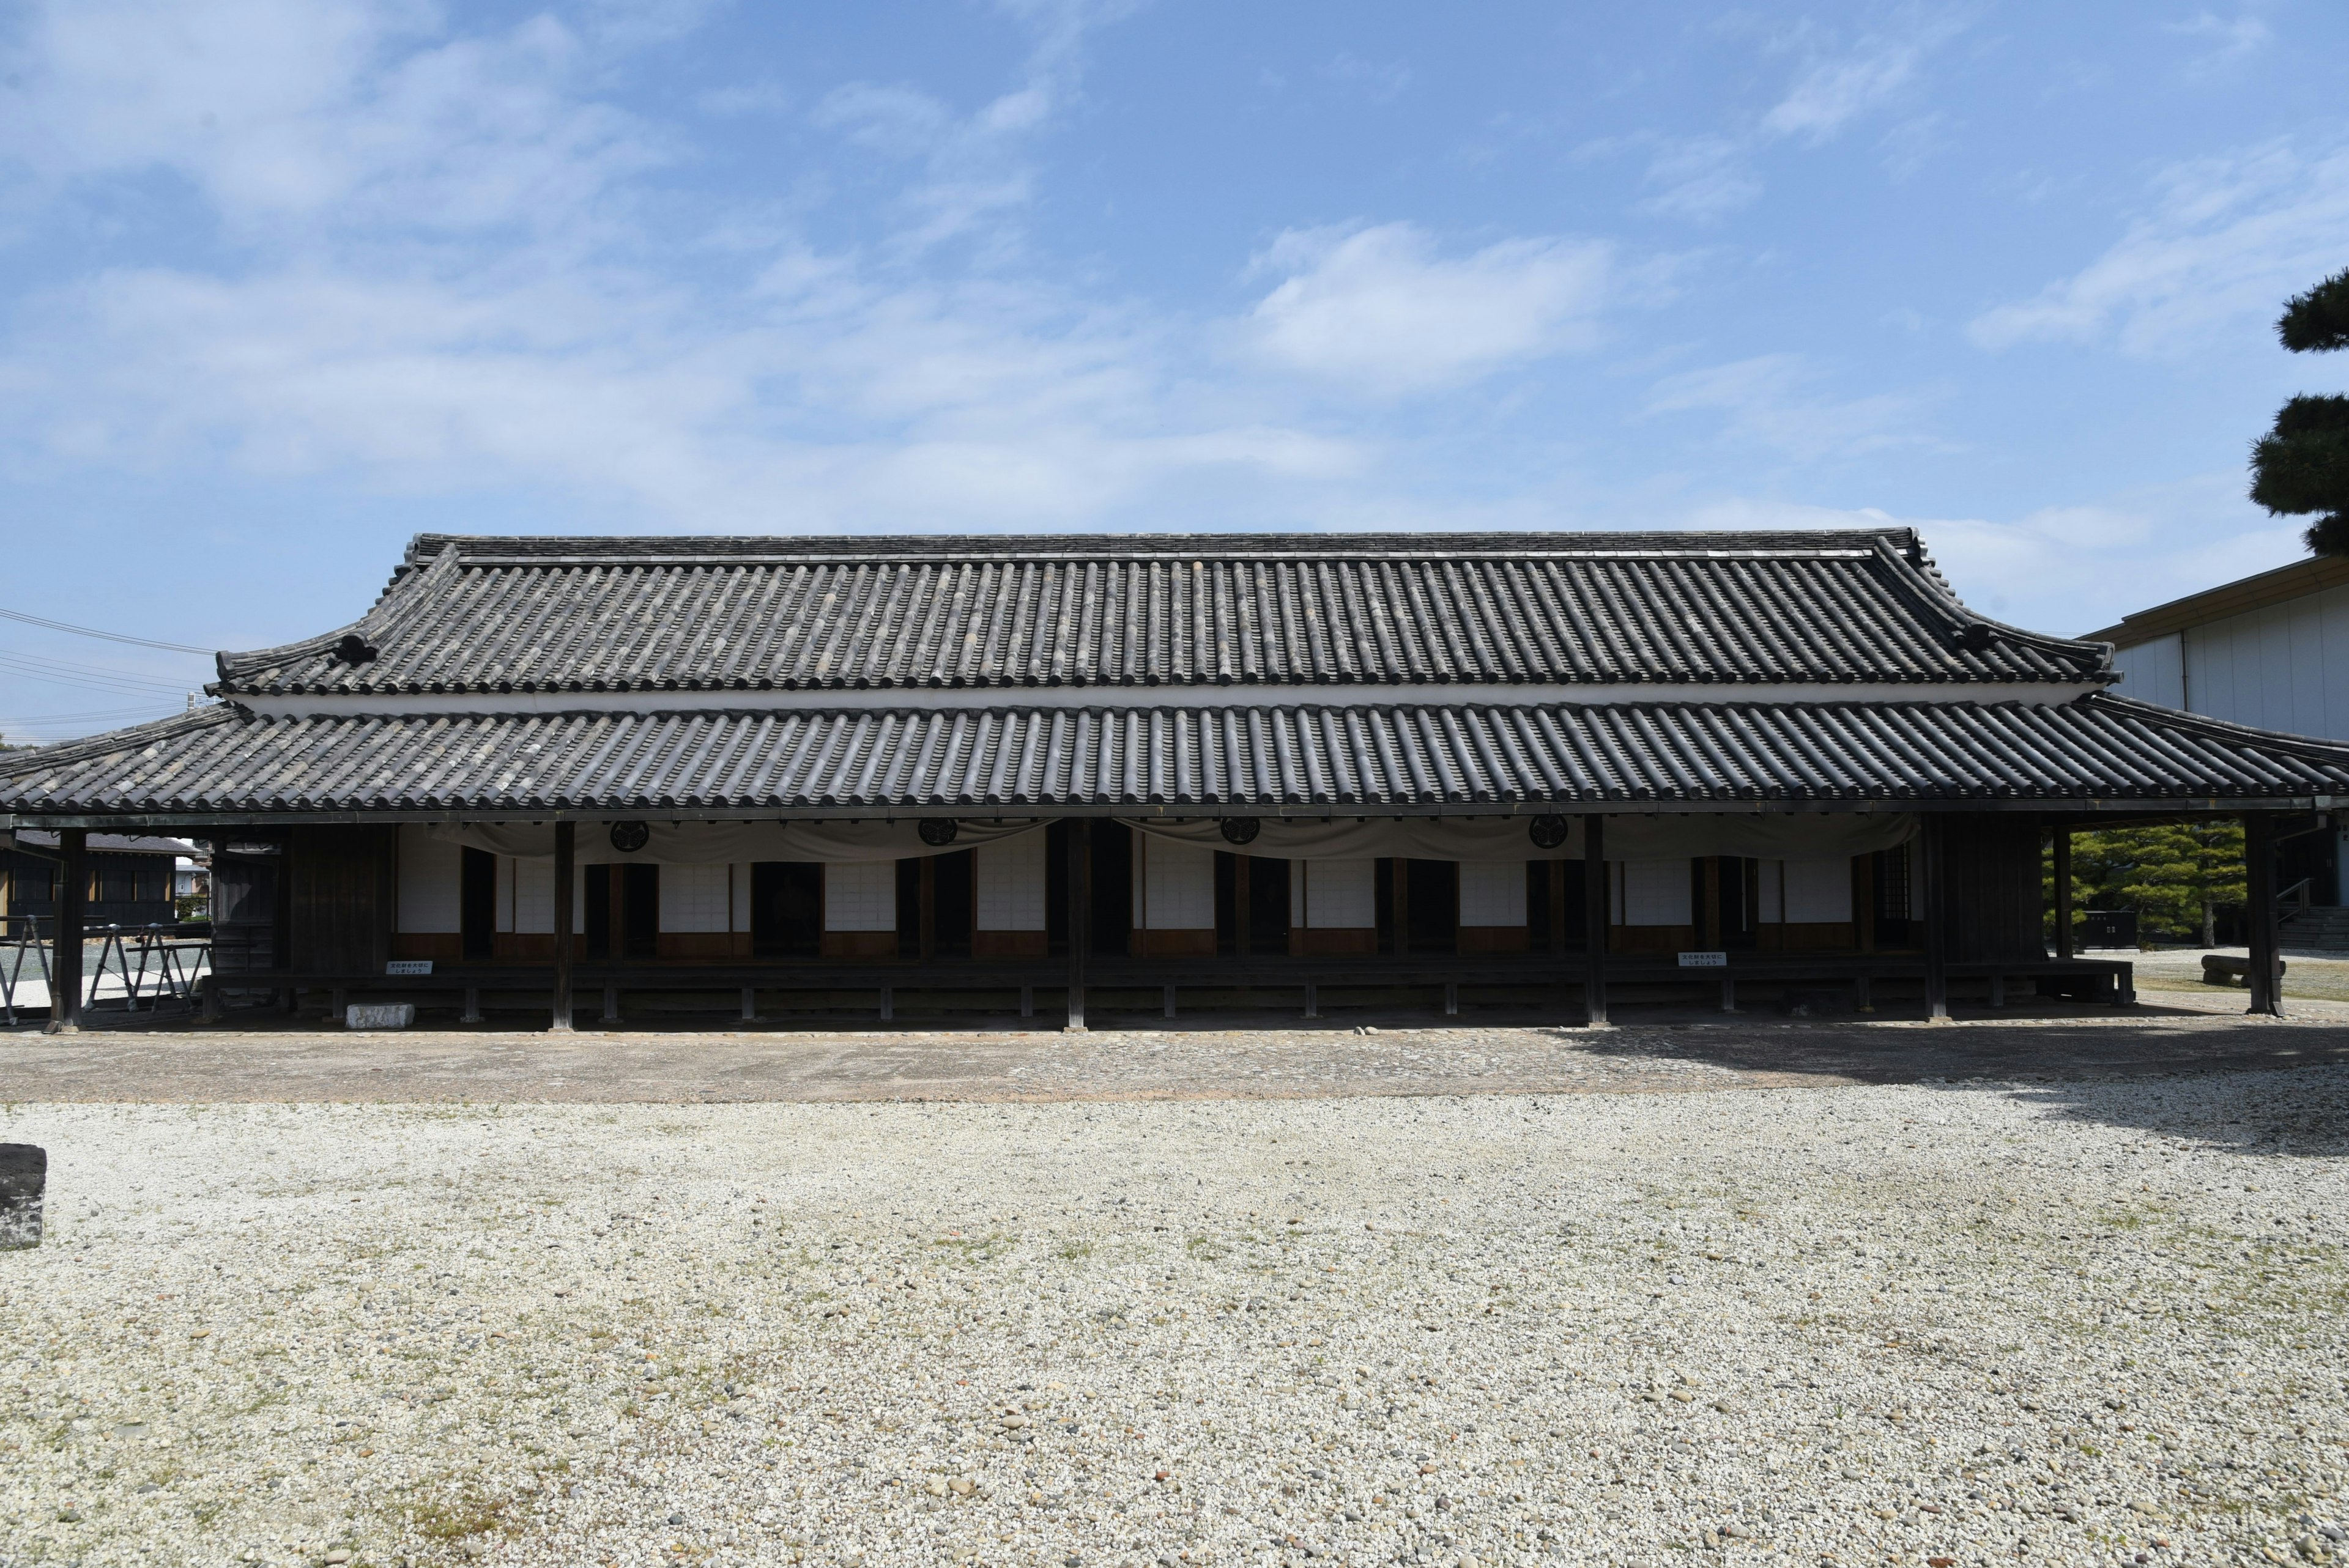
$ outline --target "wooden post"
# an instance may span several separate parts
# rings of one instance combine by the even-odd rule
[[[1699,912],[1702,923],[1700,945],[1706,951],[1720,950],[1722,943],[1720,856],[1708,856],[1703,859],[1702,878],[1703,908]]]
[[[1548,862],[1547,894],[1549,915],[1550,949],[1553,957],[1562,960],[1567,950],[1564,934],[1564,924],[1567,908],[1563,872],[1568,861],[1554,859]]]
[[[926,855],[919,860],[918,903],[918,932],[919,957],[926,962],[936,958],[936,887],[935,882],[936,855]]]
[[[576,823],[567,820],[555,822],[553,928],[554,949],[550,1032],[571,1032],[573,1027],[573,901],[576,872],[575,860]]]
[[[1876,909],[1878,899],[1875,872],[1877,857],[1871,853],[1857,856],[1853,859],[1857,944],[1859,952],[1865,954],[1877,951]]]
[[[1234,855],[1234,874],[1235,956],[1244,964],[1252,954],[1252,914],[1251,872],[1252,857],[1244,852]]]
[[[1604,817],[1593,814],[1584,819],[1586,841],[1584,856],[1586,940],[1584,995],[1588,1025],[1594,1027],[1609,1026],[1606,984],[1609,916],[1609,892],[1604,849]]]
[[[1085,1032],[1085,965],[1090,930],[1090,820],[1085,819],[1070,819],[1066,858],[1068,880],[1068,946],[1069,970],[1066,1029],[1070,1032]]]
[[[2054,900],[2055,956],[2061,960],[2070,960],[2075,956],[2075,938],[2073,910],[2075,892],[2072,860],[2072,830],[2067,823],[2055,827],[2053,838],[2053,875]]]
[[[1930,811],[1922,816],[1920,852],[1919,902],[1922,905],[1925,1009],[1929,1023],[1950,1020],[1947,979],[1948,933],[1943,906],[1943,816]]]
[[[83,947],[88,886],[87,829],[63,828],[58,833],[59,866],[54,935],[55,950],[51,967],[49,1016],[46,1034],[78,1034],[83,1001]]]
[[[1392,861],[1391,889],[1391,913],[1393,923],[1393,955],[1401,959],[1409,955],[1410,941],[1408,909],[1409,889],[1409,860],[1397,856]]]
[[[2277,905],[2273,814],[2262,811],[2244,812],[2249,961],[2246,978],[2250,992],[2247,1014],[2282,1016],[2280,937]]]

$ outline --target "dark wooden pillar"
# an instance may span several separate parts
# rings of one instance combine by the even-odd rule
[[[1243,963],[1252,955],[1252,857],[1245,852],[1233,855],[1234,921],[1235,956]]]
[[[1066,860],[1068,871],[1068,954],[1070,968],[1067,994],[1067,1031],[1085,1032],[1085,968],[1091,932],[1090,866],[1091,820],[1084,819],[1070,820]]]
[[[554,1032],[570,1032],[573,1027],[573,907],[575,875],[575,822],[562,820],[554,825],[554,963],[551,1029]]]
[[[2058,823],[2053,833],[2053,872],[2055,931],[2054,957],[2067,961],[2075,957],[2074,899],[2075,895],[2072,860],[2072,830],[2068,824]]]
[[[936,956],[936,855],[924,855],[918,861],[918,956],[926,963]]]
[[[59,830],[58,889],[56,908],[49,1019],[45,1031],[51,1034],[77,1034],[83,1000],[83,948],[88,886],[87,830],[78,827]]]
[[[1563,871],[1568,862],[1563,860],[1553,860],[1548,862],[1547,884],[1549,917],[1550,949],[1554,957],[1562,959],[1567,950],[1565,932],[1567,905]]]
[[[1924,988],[1925,1013],[1928,1021],[1947,1021],[1950,1017],[1947,976],[1948,929],[1944,906],[1943,816],[1939,812],[1923,813],[1919,857],[1920,873],[1917,892],[1923,925]]]
[[[2273,814],[2266,812],[2244,812],[2247,895],[2249,1014],[2282,1016]]]
[[[1609,892],[1604,850],[1604,817],[1593,815],[1584,818],[1586,840],[1584,859],[1586,944],[1584,993],[1588,1023],[1593,1026],[1608,1026],[1607,965],[1609,918]]]
[[[1721,949],[1723,924],[1721,903],[1720,856],[1703,857],[1702,872],[1702,907],[1699,912],[1701,923],[1701,947],[1708,952]]]
[[[1391,862],[1390,897],[1393,938],[1393,955],[1399,958],[1408,957],[1410,950],[1409,908],[1409,859],[1396,856]]]

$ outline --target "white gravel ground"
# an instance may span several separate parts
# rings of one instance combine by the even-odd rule
[[[2339,1533],[2349,1387],[2340,1235],[2349,1203],[2349,1070],[2323,1068],[2114,1084],[1951,1085],[1627,1096],[1018,1105],[5,1107],[0,1136],[51,1150],[50,1236],[38,1251],[0,1256],[0,1563],[2259,1563],[2325,1559]]]

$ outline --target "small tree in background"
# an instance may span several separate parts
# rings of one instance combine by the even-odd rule
[[[2317,515],[2303,535],[2311,550],[2320,554],[2349,556],[2349,397],[2302,395],[2291,398],[2278,413],[2271,431],[2253,445],[2251,499],[2276,515]],[[2282,345],[2292,352],[2325,352],[2349,347],[2349,270],[2344,270],[2290,301],[2277,325]]]
[[[2075,913],[2093,908],[2135,910],[2143,931],[2214,946],[2216,917],[2220,909],[2242,906],[2248,899],[2242,825],[2235,819],[2220,819],[2192,823],[2077,832],[2072,837]],[[2054,908],[2052,853],[2046,862],[2046,908]]]

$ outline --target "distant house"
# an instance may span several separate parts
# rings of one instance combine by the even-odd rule
[[[175,872],[180,860],[201,852],[189,840],[171,837],[92,832],[88,839],[88,926],[94,928],[171,923],[176,917],[174,899]],[[14,921],[28,919],[39,922],[45,931],[56,914],[58,869],[57,832],[18,829],[14,835],[13,847],[0,849],[0,910]]]
[[[2349,740],[2349,559],[2311,558],[2133,614],[2116,624],[2091,634],[2090,640],[2112,642],[2123,696],[2246,726],[2336,740]],[[2349,862],[2349,812],[2335,812],[2328,824],[2313,818],[2280,841],[2280,884],[2288,888],[2306,878],[2312,903],[2338,912],[2301,921],[2302,938],[2325,930],[2339,939],[2324,944],[2349,946],[2349,911],[2344,911],[2344,865]]]

